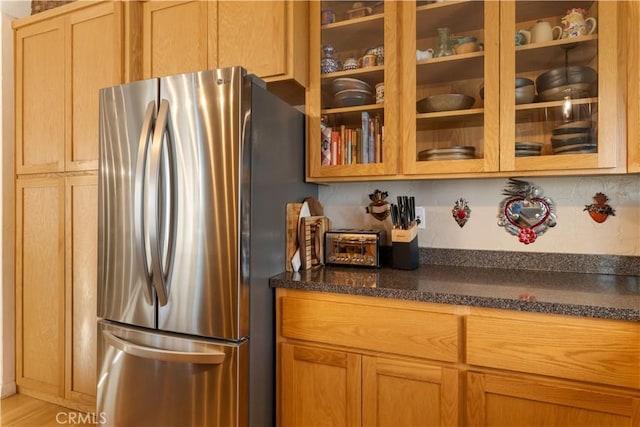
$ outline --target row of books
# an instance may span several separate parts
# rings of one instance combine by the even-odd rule
[[[382,149],[384,138],[384,126],[379,115],[371,118],[368,112],[362,112],[361,117],[361,127],[348,127],[344,125],[333,127],[328,126],[323,122],[321,125],[322,139],[321,144],[321,165],[348,165],[366,163],[377,163],[382,162]]]

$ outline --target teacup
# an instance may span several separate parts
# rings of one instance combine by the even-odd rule
[[[369,67],[376,66],[377,60],[377,56],[374,54],[367,54],[361,57],[359,62],[360,68],[364,68]]]

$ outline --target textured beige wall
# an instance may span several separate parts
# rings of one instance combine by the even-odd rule
[[[355,183],[334,184],[320,187],[319,198],[335,228],[349,227],[390,229],[390,220],[379,222],[364,211],[369,202],[368,195],[376,189],[390,192],[388,199],[395,202],[397,195],[415,195],[417,205],[426,207],[426,228],[419,231],[419,246],[440,248],[591,254],[603,254],[640,256],[640,175],[612,176],[542,177],[522,178],[542,188],[544,195],[550,197],[557,206],[557,226],[538,238],[533,244],[525,245],[497,225],[498,206],[505,196],[501,194],[507,183],[508,179],[477,179]],[[615,216],[611,216],[603,223],[595,223],[583,208],[593,202],[592,197],[598,192],[603,192],[610,198],[609,203],[615,210]],[[470,219],[462,229],[454,220],[451,213],[456,200],[462,197],[468,200],[471,211]]]

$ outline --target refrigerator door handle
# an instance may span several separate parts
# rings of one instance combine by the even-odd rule
[[[144,117],[138,147],[138,153],[136,165],[134,187],[134,226],[135,246],[138,259],[144,269],[146,286],[143,286],[143,290],[144,296],[148,304],[153,305],[152,294],[152,287],[149,257],[147,253],[147,247],[145,237],[145,218],[144,213],[145,179],[147,156],[149,144],[154,127],[156,106],[155,101],[151,101],[148,105]]]
[[[214,350],[205,352],[189,352],[161,349],[153,347],[148,347],[133,343],[116,336],[111,332],[104,330],[102,332],[105,339],[109,344],[127,354],[142,358],[174,363],[209,364],[223,364],[226,353]]]
[[[173,253],[175,208],[174,169],[172,131],[168,101],[162,99],[160,106],[153,137],[151,152],[151,176],[149,189],[151,194],[156,196],[156,203],[151,203],[150,216],[154,222],[149,231],[149,237],[151,250],[152,280],[158,299],[159,306],[165,306],[168,301],[169,288],[168,277]],[[161,166],[163,149],[166,149],[168,160],[164,186],[161,186]],[[163,210],[159,208],[166,201],[161,193],[168,188],[167,195],[170,199]],[[167,134],[167,146],[164,148],[164,138]]]

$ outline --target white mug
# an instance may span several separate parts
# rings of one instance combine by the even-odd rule
[[[427,49],[423,51],[419,50],[416,50],[416,58],[418,61],[420,60],[433,58],[434,52],[434,50],[430,48]]]

